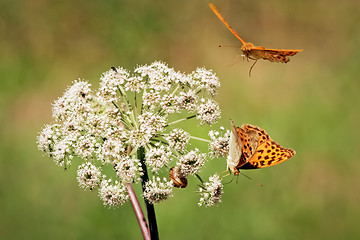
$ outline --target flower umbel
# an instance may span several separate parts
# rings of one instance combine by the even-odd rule
[[[151,204],[157,203],[167,199],[172,195],[173,186],[171,181],[159,177],[164,172],[168,172],[171,166],[176,165],[176,170],[181,179],[185,179],[190,175],[197,175],[206,162],[206,154],[200,152],[197,148],[191,150],[190,139],[201,139],[192,135],[175,124],[184,121],[195,121],[197,125],[214,124],[220,117],[220,109],[218,103],[212,99],[220,85],[219,78],[211,71],[204,68],[198,68],[190,74],[186,74],[176,71],[162,62],[157,61],[147,65],[138,66],[132,72],[120,67],[114,67],[103,73],[100,78],[100,85],[98,91],[92,91],[91,84],[83,80],[77,80],[67,89],[63,95],[55,101],[52,108],[54,120],[52,124],[46,125],[40,133],[38,139],[38,148],[54,160],[56,164],[66,169],[70,166],[73,158],[79,158],[84,161],[79,167],[77,173],[77,180],[81,188],[92,190],[98,188],[100,198],[105,206],[114,207],[122,205],[128,198],[125,187],[132,183],[144,182],[143,196]],[[104,168],[114,170],[115,181],[107,180],[104,174]],[[213,144],[213,151],[220,148],[223,143]],[[141,148],[144,153],[142,158],[138,157]],[[171,164],[172,159],[177,159],[176,163]],[[151,175],[150,181],[147,172]]]
[[[150,180],[146,182],[144,194],[144,198],[148,200],[151,204],[158,203],[167,199],[172,196],[173,186],[171,181],[169,181],[165,178],[164,177],[162,181],[158,176],[156,179]]]
[[[219,175],[215,174],[215,175],[209,177],[209,182],[205,182],[199,189],[199,193],[201,197],[198,204],[199,206],[203,206],[207,207],[212,206],[220,202],[221,202],[221,196],[223,192],[223,185],[220,180]]]

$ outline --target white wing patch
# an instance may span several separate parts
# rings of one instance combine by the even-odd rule
[[[232,128],[232,129],[229,142],[229,153],[227,157],[227,168],[233,173],[238,172],[238,170],[236,168],[239,162],[242,152],[242,146],[240,138],[236,130],[236,128],[232,120],[230,120],[230,121]]]

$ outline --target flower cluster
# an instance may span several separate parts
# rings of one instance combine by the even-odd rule
[[[229,151],[230,131],[230,130],[225,131],[225,134],[224,131],[225,129],[222,127],[220,127],[221,133],[218,131],[212,130],[209,132],[209,136],[211,140],[209,147],[213,158],[214,157],[224,157],[228,155]]]
[[[199,206],[203,206],[207,207],[212,206],[220,202],[221,202],[221,196],[223,192],[223,185],[221,182],[221,178],[220,180],[219,175],[216,174],[210,177],[209,178],[209,182],[206,182],[200,187],[199,192],[201,196],[199,203],[198,202]]]
[[[83,80],[76,80],[54,104],[52,109],[54,122],[44,127],[38,137],[38,148],[54,160],[56,164],[66,169],[70,166],[74,157],[82,159],[84,163],[79,165],[77,179],[80,187],[91,190],[98,189],[99,196],[106,206],[114,207],[124,204],[128,198],[124,184],[134,182],[145,181],[144,197],[151,203],[157,203],[168,198],[172,195],[172,186],[171,181],[158,177],[163,170],[169,171],[171,161],[175,159],[177,168],[183,177],[197,174],[205,163],[206,155],[198,150],[190,150],[189,141],[193,136],[181,128],[175,127],[176,123],[186,120],[197,121],[197,125],[214,124],[220,117],[220,109],[218,103],[212,99],[220,85],[218,77],[210,70],[199,68],[189,74],[178,72],[161,62],[157,61],[151,64],[139,66],[132,72],[120,67],[114,67],[102,74],[99,88],[96,92],[91,89],[91,84]],[[107,165],[111,166],[115,173],[116,179],[112,179],[103,173],[103,169]],[[152,180],[143,178],[146,168],[150,170],[149,174],[153,176]],[[219,152],[221,142],[219,146],[213,145],[212,149]],[[187,115],[184,119],[178,119],[174,117]],[[144,152],[143,157],[139,156],[140,151]]]

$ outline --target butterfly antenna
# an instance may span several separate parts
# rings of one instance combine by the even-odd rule
[[[219,45],[219,47],[230,47],[237,48],[241,48],[241,46],[229,46],[223,45]]]
[[[245,173],[240,172],[240,174],[251,180],[252,180],[252,178],[244,174]]]
[[[255,61],[252,65],[249,70],[249,77],[251,77],[251,72],[254,66],[257,62],[257,60],[255,60]]]

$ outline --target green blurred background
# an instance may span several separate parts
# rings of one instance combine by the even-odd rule
[[[76,166],[65,172],[37,150],[36,137],[44,124],[51,122],[51,103],[60,96],[68,85],[76,78],[88,79],[97,88],[100,74],[112,66],[121,66],[132,70],[136,65],[161,60],[178,70],[189,72],[200,66],[213,69],[220,78],[222,85],[216,98],[222,109],[222,118],[219,125],[229,127],[228,119],[233,118],[237,125],[249,123],[263,127],[272,138],[284,146],[293,148],[298,152],[291,160],[274,167],[246,172],[253,180],[240,176],[238,182],[225,185],[222,204],[212,208],[197,207],[196,179],[190,177],[188,189],[175,189],[175,197],[156,206],[160,239],[360,239],[359,144],[360,124],[360,66],[359,62],[360,46],[359,16],[360,4],[358,0],[336,1],[332,0],[218,1],[214,2],[224,16],[246,41],[271,48],[305,49],[285,65],[260,60],[252,71],[252,78],[247,77],[251,63],[241,61],[229,68],[241,49],[235,48],[218,48],[218,45],[241,45],[210,10],[207,1],[152,1],[148,0],[130,1],[91,1],[1,0],[0,5],[0,127],[0,239],[141,239],[141,234],[130,203],[113,211],[103,207],[95,192],[85,192],[76,185]],[[211,160],[201,175],[206,178],[215,171],[219,172],[226,169],[225,159]],[[193,120],[186,128],[198,136],[206,137],[206,132],[198,127]],[[201,145],[203,152],[207,146]]]

